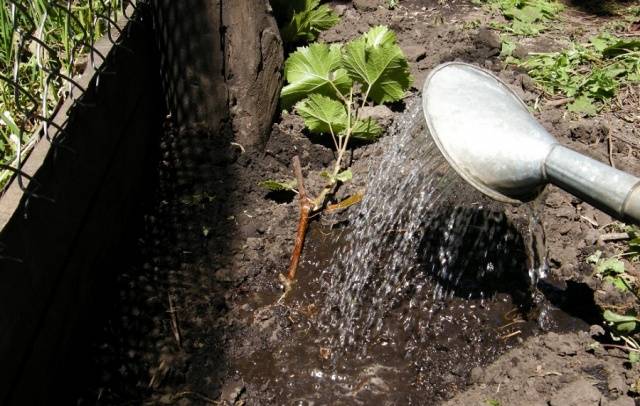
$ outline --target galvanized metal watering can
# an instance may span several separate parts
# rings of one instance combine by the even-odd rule
[[[453,62],[437,66],[427,78],[423,88],[423,108],[429,132],[441,152],[458,174],[477,189],[492,198],[502,202],[519,203],[535,198],[547,183],[552,183],[590,203],[596,207],[622,220],[640,223],[640,179],[625,172],[613,168],[563,146],[536,121],[520,98],[495,76],[481,69],[465,63]]]

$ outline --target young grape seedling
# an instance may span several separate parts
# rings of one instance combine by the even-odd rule
[[[412,82],[407,60],[397,43],[395,33],[384,26],[376,26],[358,38],[345,44],[314,43],[308,46],[298,48],[285,62],[285,78],[288,84],[282,89],[281,102],[284,108],[294,107],[296,113],[302,117],[309,132],[331,137],[336,153],[336,158],[332,167],[322,173],[326,180],[325,186],[316,196],[309,196],[304,188],[299,160],[294,157],[294,166],[300,203],[301,213],[295,247],[286,279],[291,282],[295,277],[298,262],[310,214],[322,210],[339,185],[350,180],[352,176],[350,169],[342,166],[351,139],[371,141],[377,139],[383,132],[382,127],[371,117],[361,115],[363,107],[398,101],[404,97]]]

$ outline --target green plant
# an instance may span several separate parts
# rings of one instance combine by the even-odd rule
[[[44,116],[50,116],[61,99],[66,98],[66,82],[61,76],[51,72],[59,72],[68,77],[76,77],[80,73],[82,56],[89,51],[88,45],[107,31],[106,19],[99,17],[111,13],[110,19],[115,20],[123,0],[105,0],[101,1],[81,0],[66,2],[50,0],[34,0],[25,2],[0,0],[0,73],[4,80],[0,80],[0,163],[3,167],[8,165],[17,166],[16,157],[18,150],[24,152],[28,145],[33,143],[33,136],[40,121],[28,112],[35,111]],[[13,174],[7,170],[0,170],[0,189]],[[20,87],[19,91],[9,82],[15,80]],[[40,46],[38,41],[44,43],[48,47]]]
[[[294,178],[289,180],[280,181],[272,180],[267,180],[259,182],[259,186],[273,192],[283,192],[281,191],[296,192],[297,182]]]
[[[528,73],[541,87],[548,94],[560,94],[575,100],[567,106],[569,110],[580,114],[595,115],[616,93],[621,86],[640,81],[640,40],[619,38],[608,33],[604,33],[590,39],[589,44],[574,44],[569,49],[559,52],[534,54],[523,62],[515,62],[526,69]]]
[[[280,27],[281,35],[284,42],[288,44],[292,44],[304,41],[314,41],[320,32],[330,28],[339,22],[339,18],[328,5],[321,5],[319,0],[272,0],[272,5],[274,9],[274,13]]]
[[[507,32],[517,35],[536,35],[548,28],[548,23],[557,18],[557,15],[565,8],[562,4],[554,0],[474,0],[474,4],[485,5],[491,10],[499,13],[510,22],[507,24],[494,24],[495,27]]]
[[[343,168],[344,158],[352,139],[371,141],[379,137],[383,130],[375,120],[362,114],[363,108],[369,104],[375,105],[401,100],[412,83],[407,61],[396,41],[395,33],[382,25],[371,29],[359,38],[345,44],[314,43],[306,47],[299,47],[285,62],[285,77],[288,84],[282,89],[281,102],[285,109],[294,106],[297,113],[302,117],[309,132],[330,137],[336,150],[336,158],[333,167],[320,173],[326,180],[325,187],[314,197],[308,196],[305,192],[300,168],[295,170],[301,209],[301,214],[296,243],[288,276],[289,280],[294,279],[299,254],[309,218],[309,214],[321,210],[339,185],[350,180],[352,176],[350,168]],[[296,156],[294,168],[300,166]],[[280,187],[286,186],[281,183],[273,186]]]
[[[631,261],[637,261],[640,257],[640,227],[633,225],[631,226],[626,226],[625,230],[629,236],[629,240],[627,242],[627,249],[624,255],[628,257]]]
[[[631,336],[639,331],[640,321],[635,314],[621,315],[609,310],[605,310],[603,316],[611,332],[611,336],[614,341],[620,341],[624,343],[623,345],[607,345],[618,348],[627,351],[629,361],[634,364],[640,361],[640,344]]]
[[[602,259],[602,252],[598,250],[586,259],[587,262],[595,265],[595,275],[604,281],[612,284],[621,291],[629,291],[633,292],[636,281],[634,277],[626,272],[624,263],[619,259],[615,257],[607,258]]]
[[[622,342],[622,345],[614,344],[607,344],[606,346],[616,347],[627,352],[630,363],[637,363],[640,359],[640,345],[633,336],[640,330],[640,321],[635,313],[631,311],[623,315],[606,308],[603,313],[603,318],[606,324],[609,328],[610,334],[613,340]],[[622,292],[629,292],[633,294],[638,298],[637,293],[637,282],[636,278],[626,272],[624,263],[615,256],[608,258],[602,258],[602,251],[597,251],[587,258],[587,262],[595,266],[595,275],[605,281],[610,283]]]

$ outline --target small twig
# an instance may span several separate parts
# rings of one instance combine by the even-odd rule
[[[586,221],[592,225],[593,227],[597,228],[599,227],[598,223],[594,220],[590,218],[583,215],[581,215],[580,218]]]
[[[157,388],[166,376],[170,368],[167,364],[165,360],[162,360],[158,366],[158,367],[151,377],[147,388]]]
[[[519,313],[518,315],[519,310],[517,307],[515,308],[513,308],[503,315],[503,318],[508,321],[512,321],[520,319],[519,318]]]
[[[613,158],[613,150],[612,137],[610,132],[609,132],[607,137],[608,139],[608,156],[610,165],[614,168],[616,168]]]
[[[521,330],[518,330],[516,331],[506,335],[498,337],[502,340],[506,340],[507,339],[515,336],[521,334]]]
[[[632,347],[627,346],[611,344],[599,344],[606,348],[615,348],[627,351],[634,352],[640,352],[640,349],[630,348]]]
[[[609,233],[601,235],[599,238],[602,241],[608,241],[625,240],[631,238],[629,234],[625,232],[622,232],[618,233]]]
[[[168,294],[170,321],[170,322],[173,335],[179,347],[182,348],[181,338],[181,334],[178,321],[177,314],[171,294]]]
[[[617,225],[621,224],[617,221],[613,221],[608,223],[607,223],[601,226],[598,226],[598,229],[601,230],[605,229],[610,226]]]
[[[563,374],[559,372],[555,371],[548,371],[550,372],[541,373],[543,374],[530,375],[529,378],[536,378],[549,376],[553,375],[558,376],[562,376]]]
[[[571,98],[565,98],[553,100],[548,100],[546,103],[547,106],[556,107],[564,105],[574,101],[574,98],[570,97]]]
[[[219,405],[224,403],[220,401],[216,401],[200,393],[189,391],[184,391],[182,392],[177,393],[171,397],[173,398],[171,399],[177,399],[185,397],[195,397],[202,401],[203,401],[210,404]]]
[[[500,330],[504,329],[516,324],[525,323],[525,320],[519,319],[517,319],[509,323],[498,327],[497,329]]]
[[[246,151],[244,147],[240,144],[235,142],[231,142],[230,145],[237,147],[241,150],[241,153],[245,153]]]

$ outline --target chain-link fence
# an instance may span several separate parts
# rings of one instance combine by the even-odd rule
[[[154,179],[150,163],[157,159],[157,142],[166,113],[161,85],[159,52],[154,30],[152,8],[143,0],[0,0],[0,332],[0,405],[50,404],[49,395],[59,390],[64,382],[58,378],[77,337],[83,334],[83,321],[89,319],[96,295],[102,288],[103,276],[116,269],[120,240],[138,217],[139,205]]]
[[[97,76],[103,74],[101,63],[105,58],[104,52],[96,48],[96,41],[105,35],[115,45],[121,33],[117,21],[123,17],[131,18],[139,1],[121,0],[0,0],[0,191],[7,185],[12,176],[19,175],[26,158],[38,140],[45,137],[56,146],[63,131],[52,120],[66,99],[75,91],[85,92],[78,80],[89,65]]]

